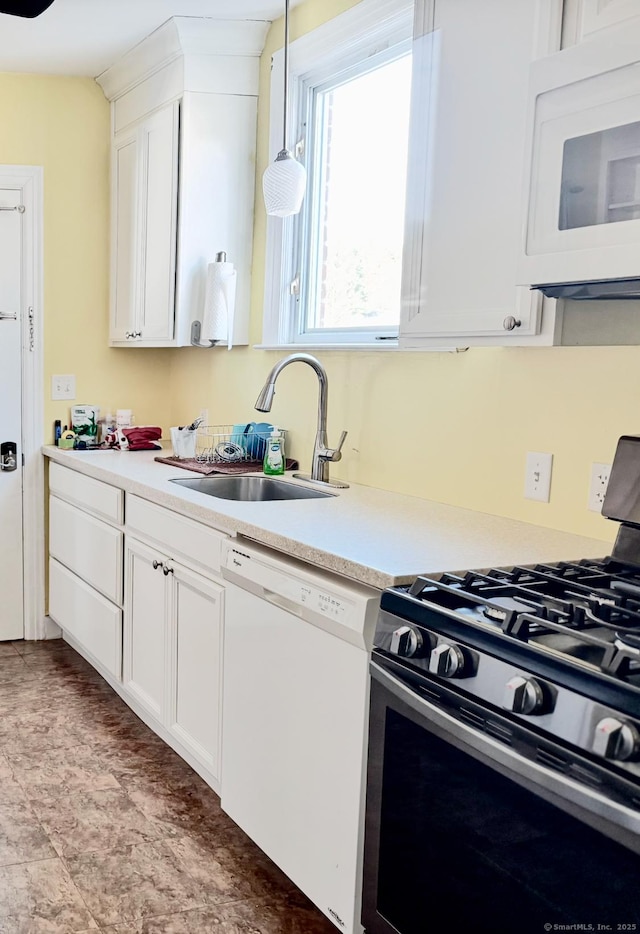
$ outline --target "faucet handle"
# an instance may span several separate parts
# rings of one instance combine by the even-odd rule
[[[321,459],[326,461],[335,462],[339,461],[342,456],[341,451],[348,432],[346,431],[342,431],[338,445],[335,449],[327,448],[320,454]]]

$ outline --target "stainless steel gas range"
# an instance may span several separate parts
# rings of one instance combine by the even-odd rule
[[[437,934],[446,928],[495,934],[535,934],[553,930],[640,931],[640,437],[624,436],[618,444],[602,514],[621,522],[611,557],[446,575],[437,579],[419,578],[410,587],[389,588],[382,597],[373,651],[363,901],[363,923],[368,934]]]

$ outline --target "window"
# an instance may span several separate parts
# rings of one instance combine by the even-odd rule
[[[331,345],[370,344],[397,336],[399,326],[411,83],[412,5],[400,0],[363,0],[358,6],[290,45],[291,134],[298,127],[297,153],[308,171],[307,190],[300,215],[288,219],[269,218],[265,323],[266,344]],[[275,56],[272,83],[272,140],[277,140],[282,126],[277,103],[282,65]],[[280,147],[277,142],[270,149],[275,153]]]

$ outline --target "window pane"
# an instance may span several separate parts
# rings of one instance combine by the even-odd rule
[[[316,141],[314,156],[322,162],[316,169],[319,182],[310,234],[311,252],[307,329],[328,329],[395,326],[399,324],[402,250],[403,241],[411,75],[411,56],[407,55],[330,90],[318,93],[316,100]]]

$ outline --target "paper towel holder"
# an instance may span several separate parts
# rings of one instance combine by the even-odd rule
[[[190,339],[191,345],[207,349],[201,341],[202,322],[199,320],[192,321]],[[225,251],[216,252],[215,261],[216,262],[226,263],[227,255]],[[209,348],[213,347],[223,342],[216,340],[209,340]]]
[[[201,333],[202,325],[201,321],[197,320],[192,322],[190,339],[191,345],[200,347],[206,349],[206,345],[201,342]],[[213,347],[222,342],[221,341],[211,340],[209,342],[209,347]]]

